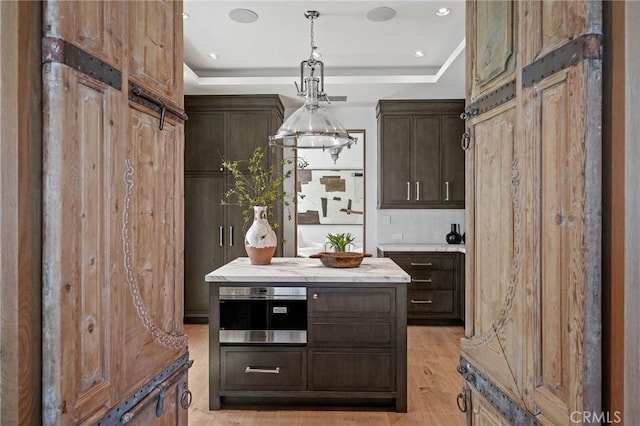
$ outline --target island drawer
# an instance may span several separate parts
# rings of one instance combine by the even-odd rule
[[[408,297],[409,299],[409,306],[408,310],[411,312],[436,313],[452,313],[454,306],[454,296],[453,291],[441,290],[416,290],[414,291],[409,291]]]
[[[220,382],[221,390],[306,390],[306,348],[258,348],[236,347],[220,347],[221,377]]]
[[[309,389],[327,391],[363,391],[367,392],[384,391],[395,391],[395,351],[391,350],[386,351],[366,350],[357,351],[349,350],[311,350],[309,357]]]
[[[351,318],[355,317],[370,318],[386,317],[390,318],[395,316],[395,288],[367,288],[333,287],[308,288],[308,317],[336,317]]]
[[[419,271],[443,271],[441,270],[450,271],[454,270],[454,259],[452,255],[448,253],[440,254],[431,253],[427,254],[415,253],[417,254],[393,254],[389,256],[396,264],[409,273],[412,274]]]
[[[317,319],[309,322],[308,341],[309,346],[316,347],[395,347],[395,321],[391,320],[375,320],[359,321],[351,319],[346,319],[342,321],[335,319],[325,320]]]

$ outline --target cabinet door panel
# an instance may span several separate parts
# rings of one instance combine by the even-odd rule
[[[442,137],[441,141],[442,169],[442,184],[441,191],[443,203],[448,203],[461,204],[460,207],[464,207],[465,193],[465,175],[464,164],[465,166],[464,152],[461,147],[461,138],[464,131],[464,123],[458,116],[446,116],[442,118]]]
[[[193,111],[195,112],[188,111],[189,118],[185,126],[185,171],[202,171],[223,172],[222,163],[224,156],[224,133],[225,129],[223,113]]]
[[[412,184],[413,195],[411,200],[415,203],[420,204],[440,203],[440,183],[441,179],[440,158],[441,153],[439,141],[440,133],[440,118],[436,116],[423,117],[417,116],[414,119],[414,126],[413,151],[411,156],[413,177]]]
[[[389,207],[401,205],[410,202],[414,190],[412,180],[409,160],[411,151],[411,118],[406,116],[398,117],[390,116],[382,118],[382,136],[380,148],[380,159],[381,163],[379,184],[381,189],[379,201],[381,207]]]
[[[225,157],[231,160],[248,160],[257,146],[262,146],[266,149],[271,128],[270,123],[270,113],[267,111],[259,111],[255,112],[230,112],[226,113],[226,136]]]
[[[223,263],[229,262],[239,257],[243,257],[247,256],[244,237],[245,233],[248,229],[252,222],[246,222],[243,216],[243,211],[238,206],[226,205],[225,208],[224,234],[225,256],[225,262]],[[227,188],[234,184],[229,177],[227,177]],[[273,218],[269,218],[270,222]]]
[[[223,208],[220,204],[219,196],[222,192],[224,179],[217,176],[187,176],[185,178],[185,215],[188,219],[185,224],[185,319],[189,321],[206,320],[208,313],[208,287],[204,280],[204,276],[224,263],[224,227]]]
[[[356,352],[328,351],[312,351],[310,353],[309,384],[309,390],[359,391],[392,391],[395,387],[394,351],[360,351]]]

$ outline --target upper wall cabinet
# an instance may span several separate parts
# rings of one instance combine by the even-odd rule
[[[464,129],[464,122],[459,117],[464,109],[464,100],[410,100],[390,101],[380,100],[377,107],[378,129],[378,158],[379,164],[378,208],[464,208],[464,154],[460,142]]]

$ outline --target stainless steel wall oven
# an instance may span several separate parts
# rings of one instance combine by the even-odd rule
[[[220,322],[219,340],[221,344],[245,344],[249,343],[264,344],[306,344],[307,338],[307,293],[305,287],[286,287],[271,286],[267,287],[219,287]]]

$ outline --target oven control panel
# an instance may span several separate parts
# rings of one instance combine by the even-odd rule
[[[274,286],[264,287],[241,287],[235,286],[233,287],[219,287],[219,298],[222,300],[240,300],[263,299],[288,300],[306,300],[307,296],[307,291],[306,287],[283,287]]]

